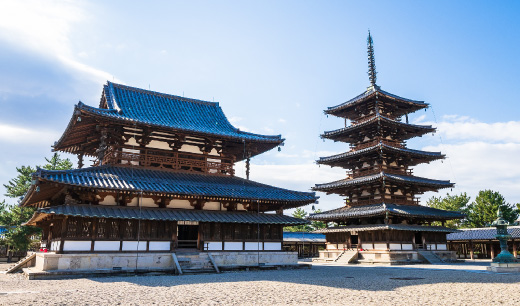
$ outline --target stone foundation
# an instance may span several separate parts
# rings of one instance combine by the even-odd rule
[[[272,266],[298,265],[298,256],[297,252],[285,252],[279,251],[281,252],[210,252],[217,266],[222,267],[239,267],[256,266],[261,265]]]
[[[48,272],[55,271],[100,271],[98,270],[123,271],[148,270],[153,271],[174,271],[174,265],[172,253],[132,253],[94,253],[66,254],[44,253],[37,253],[34,267],[30,267],[32,271]],[[297,265],[298,261],[297,252],[264,252],[209,252],[218,266],[226,267],[230,268],[235,267],[258,266],[258,264],[268,266],[276,266]]]
[[[389,264],[404,264],[423,263],[426,261],[418,253],[417,251],[412,250],[408,251],[386,250],[371,250],[367,251],[359,251],[358,256],[357,263],[366,263]],[[456,253],[452,251],[430,251],[442,260],[446,262],[456,261]],[[320,254],[319,260],[332,261],[344,251],[336,250],[322,250]]]
[[[520,263],[491,263],[491,266],[486,268],[489,271],[501,273],[514,272],[520,272]]]

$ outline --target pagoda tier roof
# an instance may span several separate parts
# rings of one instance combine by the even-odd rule
[[[372,117],[360,123],[339,129],[325,132],[320,137],[331,139],[335,141],[352,142],[358,141],[356,136],[361,135],[365,135],[368,130],[371,126],[382,125],[386,127],[392,127],[400,130],[398,133],[399,139],[404,140],[417,136],[436,131],[431,125],[418,125],[400,122],[389,118],[380,114],[377,114]]]
[[[264,152],[282,143],[284,139],[279,135],[262,135],[241,131],[228,121],[218,102],[210,102],[161,93],[113,83],[108,81],[104,88],[99,108],[86,105],[80,101],[75,107],[74,115],[62,137],[55,144],[54,149],[59,150],[65,150],[74,145],[78,146],[82,143],[70,143],[74,131],[83,125],[78,120],[78,115],[88,115],[103,120],[108,120],[113,123],[130,126],[136,125],[140,127],[149,126],[158,129],[162,132],[181,133],[196,136],[232,140],[236,142],[247,142],[268,144],[260,150]]]
[[[419,159],[431,161],[431,160],[442,159],[446,156],[440,153],[442,152],[432,152],[396,147],[387,144],[382,141],[372,146],[355,151],[351,151],[330,156],[326,157],[322,157],[316,162],[319,164],[333,165],[337,164],[346,163],[353,159],[356,159],[367,154],[377,152],[389,152],[397,154],[408,155],[415,159],[419,160]],[[412,163],[411,165],[416,165]]]
[[[54,183],[100,191],[119,191],[131,193],[141,193],[166,196],[188,197],[198,199],[254,202],[270,204],[283,204],[287,208],[299,206],[315,202],[317,198],[314,192],[300,192],[271,186],[244,179],[238,177],[206,174],[201,174],[189,172],[157,170],[139,167],[105,165],[103,166],[71,170],[47,170],[39,169],[33,176],[33,181]],[[34,184],[23,200],[22,205],[43,201],[39,192],[35,192]]]
[[[390,215],[421,218],[425,219],[440,220],[459,219],[464,217],[464,214],[459,212],[442,210],[418,205],[402,205],[387,203],[383,203],[379,204],[373,204],[371,205],[343,207],[315,214],[311,214],[308,218],[309,220],[324,221],[344,220],[356,218],[379,216],[384,216],[388,213]]]
[[[357,225],[336,227],[326,228],[314,231],[314,233],[326,233],[349,232],[371,231],[384,230],[398,230],[403,231],[426,232],[438,232],[451,233],[459,231],[457,230],[440,226],[426,226],[418,225],[396,224],[373,224],[371,225]]]
[[[496,236],[497,234],[497,229],[494,227],[488,227],[486,228],[475,228],[461,229],[459,232],[447,235],[446,239],[449,241],[458,241],[481,240],[487,240],[485,241],[493,240],[497,240]],[[520,239],[520,226],[510,226],[506,228],[508,233],[514,239]]]
[[[428,104],[422,101],[408,99],[395,95],[383,90],[378,86],[371,86],[364,92],[350,100],[335,106],[327,108],[323,113],[341,117],[349,118],[354,116],[347,114],[350,112],[357,106],[371,99],[380,98],[391,101],[395,105],[400,105],[403,109],[395,114],[398,115],[402,115],[416,111],[428,107]]]
[[[222,211],[200,210],[171,209],[165,208],[148,208],[94,205],[61,205],[52,207],[42,208],[36,211],[30,220],[26,222],[26,225],[34,225],[39,221],[51,215],[62,216],[68,216],[98,218],[128,219],[141,220],[176,221],[190,221],[207,222],[230,223],[263,224],[274,224],[293,225],[306,224],[308,221],[284,215],[241,211]]]
[[[332,192],[351,187],[356,187],[362,185],[366,185],[375,182],[379,182],[383,183],[383,181],[394,183],[398,185],[405,184],[410,184],[422,189],[423,191],[436,190],[442,188],[454,187],[454,184],[449,181],[443,180],[437,180],[414,176],[392,174],[384,172],[381,172],[376,174],[350,179],[349,178],[323,184],[317,184],[312,189],[315,191]]]

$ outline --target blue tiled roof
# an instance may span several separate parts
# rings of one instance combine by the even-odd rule
[[[395,224],[373,224],[371,225],[357,225],[337,227],[328,228],[317,230],[316,229],[315,233],[325,233],[346,232],[350,232],[354,231],[356,232],[363,231],[386,230],[396,230],[407,231],[430,232],[439,232],[452,233],[458,231],[453,229],[440,226],[427,226],[417,225]]]
[[[264,224],[274,224],[295,225],[308,223],[308,221],[284,215],[234,211],[186,210],[159,208],[145,208],[97,205],[62,205],[52,207],[40,208],[26,224],[30,225],[49,214],[56,215],[74,216],[104,218],[125,219],[155,220],[172,221],[189,221],[208,222],[231,223]]]
[[[399,183],[411,183],[415,185],[421,186],[428,186],[438,188],[445,188],[454,186],[454,184],[449,181],[443,180],[436,180],[430,179],[414,176],[400,175],[381,172],[379,173],[365,176],[352,179],[344,179],[328,183],[322,184],[316,184],[313,190],[322,191],[326,191],[338,188],[357,185],[364,184],[378,180],[383,179],[394,182]]]
[[[372,124],[379,123],[384,123],[388,125],[396,126],[405,130],[413,130],[424,133],[428,133],[436,130],[430,125],[418,125],[400,122],[378,114],[371,118],[361,123],[338,129],[324,132],[321,136],[323,138],[330,138],[332,139],[338,136],[345,135],[352,132],[352,131],[356,131]],[[414,135],[410,135],[411,138]]]
[[[497,232],[496,227],[489,227],[485,228],[475,228],[461,229],[459,232],[447,235],[447,241],[484,240],[499,240],[496,238]],[[520,239],[520,226],[509,226],[507,229],[509,235],[511,235],[513,239]]]
[[[339,161],[364,154],[368,152],[380,150],[388,150],[396,152],[418,156],[422,156],[427,157],[434,159],[442,158],[445,156],[439,152],[430,152],[426,151],[416,150],[405,148],[394,147],[384,143],[380,142],[379,144],[359,150],[355,151],[351,151],[330,156],[326,157],[322,157],[316,162],[323,164]]]
[[[76,107],[81,111],[109,118],[140,124],[147,124],[164,128],[196,133],[244,140],[275,143],[283,142],[281,135],[267,136],[240,131],[229,122],[218,103],[204,101],[150,91],[128,86],[107,82],[103,92],[107,108],[102,102],[99,108],[88,106],[80,102]]]
[[[39,180],[104,190],[116,190],[175,195],[188,195],[211,198],[246,199],[264,201],[272,201],[305,204],[314,202],[317,198],[313,192],[299,192],[275,187],[236,177],[168,171],[107,165],[97,167],[69,170],[47,170],[39,169],[33,176]]]
[[[332,107],[328,107],[325,113],[332,114],[338,111],[365,100],[373,96],[377,93],[377,94],[382,95],[390,99],[398,101],[405,103],[417,105],[420,109],[428,106],[428,104],[422,101],[418,101],[405,98],[395,95],[383,90],[378,87],[374,87],[369,90],[364,92],[356,97],[338,105]]]
[[[326,239],[325,235],[321,234],[306,232],[283,232],[283,241],[286,242],[308,242],[321,243],[325,243]]]
[[[391,215],[428,218],[429,219],[459,219],[465,217],[461,212],[449,211],[432,208],[424,206],[414,205],[402,205],[387,203],[382,203],[380,204],[376,204],[360,206],[343,207],[316,214],[312,214],[307,218],[310,220],[337,220],[384,215],[388,212]]]

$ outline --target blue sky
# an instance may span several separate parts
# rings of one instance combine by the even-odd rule
[[[347,150],[346,145],[318,139],[321,132],[342,127],[342,119],[323,116],[324,109],[350,99],[368,87],[366,48],[367,29],[371,30],[374,38],[378,83],[383,89],[404,97],[429,102],[433,108],[411,115],[411,122],[437,125],[439,132],[409,142],[409,147],[443,152],[449,156],[447,160],[417,167],[415,175],[452,180],[457,184],[454,193],[466,192],[474,198],[479,189],[492,189],[502,192],[509,202],[520,202],[520,166],[517,161],[520,154],[520,104],[514,91],[519,81],[520,22],[517,16],[520,4],[513,1],[490,2],[480,1],[373,1],[367,2],[327,1],[154,1],[150,3],[122,1],[49,1],[44,4],[37,1],[1,1],[0,7],[0,182],[4,183],[14,176],[16,166],[42,164],[44,156],[50,156],[50,145],[59,138],[72,114],[74,104],[80,100],[89,105],[97,105],[105,82],[111,80],[133,86],[210,101],[219,101],[230,121],[241,129],[264,134],[282,134],[287,140],[282,152],[272,151],[253,159],[251,178],[264,183],[305,191],[315,184],[340,179],[345,175],[343,170],[316,166],[313,162],[316,158]],[[319,208],[330,209],[342,205],[340,197],[321,195]],[[237,165],[238,174],[243,175],[243,165]]]

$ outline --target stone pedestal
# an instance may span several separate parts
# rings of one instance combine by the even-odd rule
[[[497,272],[516,272],[520,273],[520,263],[497,263],[493,262],[490,267],[486,267],[488,271]]]

